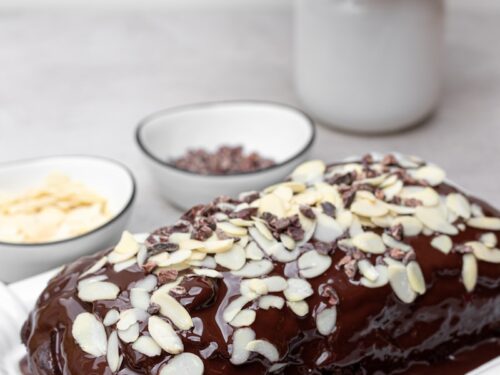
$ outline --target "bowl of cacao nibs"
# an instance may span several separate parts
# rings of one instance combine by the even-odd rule
[[[140,122],[136,131],[136,141],[161,195],[177,207],[184,209],[213,200],[215,197],[223,195],[236,198],[242,192],[257,190],[286,178],[296,166],[306,159],[315,139],[315,128],[311,119],[302,111],[285,105],[266,102],[248,101],[231,101],[225,102],[196,104],[163,110],[147,117]]]

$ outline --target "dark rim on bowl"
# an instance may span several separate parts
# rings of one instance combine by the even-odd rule
[[[206,102],[183,105],[165,109],[158,111],[142,119],[136,128],[135,137],[137,143],[142,152],[153,161],[165,167],[171,168],[180,172],[199,176],[220,178],[236,176],[241,176],[264,172],[278,168],[292,161],[301,157],[304,153],[308,151],[314,142],[316,137],[316,130],[313,119],[303,111],[290,105],[269,101],[247,100],[227,100],[229,101]],[[226,174],[202,174],[180,168],[169,162],[156,157],[153,153],[148,150],[141,138],[142,129],[152,121],[158,118],[181,111],[210,107],[214,107],[227,104],[232,105],[244,104],[259,105],[268,105],[290,110],[300,115],[305,119],[311,130],[311,135],[309,140],[297,153],[283,161],[261,169],[251,171]]]
[[[95,159],[108,162],[123,169],[130,178],[132,185],[132,192],[127,202],[121,210],[113,216],[110,220],[88,232],[86,232],[77,236],[61,240],[48,242],[34,243],[20,243],[0,241],[0,245],[4,246],[25,247],[30,247],[51,246],[70,242],[88,236],[104,229],[114,223],[126,213],[134,202],[136,194],[136,180],[133,174],[129,168],[123,164],[113,159],[101,156],[85,155],[56,155],[52,156],[46,156],[38,158],[33,158],[11,161],[0,163],[0,167],[33,162],[61,158],[82,158]]]

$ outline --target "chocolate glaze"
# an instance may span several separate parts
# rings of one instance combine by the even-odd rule
[[[457,253],[444,254],[430,246],[431,237],[422,236],[404,238],[416,251],[417,260],[423,271],[427,285],[427,292],[408,305],[397,299],[389,286],[371,289],[359,285],[333,266],[323,275],[309,280],[316,293],[307,300],[312,313],[301,319],[287,308],[258,311],[256,320],[251,327],[256,333],[256,337],[266,339],[276,345],[282,359],[287,365],[280,373],[293,375],[306,374],[367,374],[414,373],[429,372],[440,368],[455,374],[463,373],[478,365],[474,347],[481,348],[483,362],[500,354],[500,265],[479,261],[479,280],[473,292],[467,293],[460,278],[462,255]],[[28,363],[32,375],[111,374],[104,357],[93,358],[82,351],[71,335],[72,322],[80,312],[90,311],[102,319],[110,308],[125,309],[131,308],[127,289],[147,274],[138,265],[116,274],[110,264],[96,273],[105,275],[123,291],[117,300],[88,303],[79,300],[76,291],[79,274],[93,265],[104,254],[83,258],[69,265],[52,280],[39,298],[22,331],[22,339],[28,349]],[[195,327],[189,331],[180,331],[186,351],[196,353],[205,363],[205,374],[245,375],[266,373],[272,363],[254,354],[245,365],[233,366],[229,360],[230,356],[233,328],[222,320],[222,311],[239,293],[240,278],[224,271],[224,279],[185,278],[180,285],[185,287],[186,292],[175,297],[190,311]],[[322,304],[328,304],[328,297],[322,297],[318,291],[326,284],[333,284],[339,297],[337,327],[330,337],[322,337],[316,330],[314,311]],[[119,343],[125,356],[119,374],[158,374],[160,368],[172,357],[167,354],[151,358],[133,351],[130,344]],[[477,240],[484,231],[468,227],[453,239],[455,243]],[[294,264],[275,263],[274,275],[294,276],[298,270]],[[487,216],[500,216],[500,212],[480,200],[470,197],[471,201],[480,205]],[[344,253],[338,249],[332,255],[334,265],[343,257]],[[437,190],[441,193],[447,193],[455,189],[443,183]],[[140,323],[142,333],[146,330],[145,323]]]

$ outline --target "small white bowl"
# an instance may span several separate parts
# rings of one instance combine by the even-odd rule
[[[285,105],[264,102],[244,101],[196,104],[160,111],[142,120],[136,131],[136,139],[154,179],[157,183],[160,194],[174,205],[184,209],[189,208],[196,204],[207,203],[219,195],[236,196],[242,192],[260,189],[283,179],[299,164],[306,159],[315,139],[315,128],[311,119],[301,111]],[[273,159],[277,164],[257,171],[223,175],[204,175],[184,170],[173,165],[168,161],[183,155],[188,149],[201,148],[214,151],[222,145],[243,146],[245,152],[255,151],[264,157]]]
[[[0,242],[0,281],[11,282],[45,271],[73,260],[83,255],[92,253],[104,249],[117,241],[126,224],[131,212],[136,190],[134,177],[126,167],[117,162],[105,158],[90,156],[56,156],[37,159],[18,161],[0,164],[0,190],[6,190],[21,191],[27,188],[34,187],[50,173],[56,171],[64,173],[74,180],[79,181],[107,199],[109,209],[112,215],[109,221],[91,231],[76,237],[58,241],[35,244],[24,244]]]

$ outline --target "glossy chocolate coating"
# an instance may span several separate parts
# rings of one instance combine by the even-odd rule
[[[421,235],[404,239],[413,247],[427,283],[427,292],[409,305],[399,301],[388,286],[372,289],[359,285],[333,266],[324,274],[309,281],[316,293],[307,299],[312,314],[300,319],[288,308],[257,311],[257,319],[251,326],[258,338],[266,339],[276,345],[282,359],[288,365],[280,372],[287,374],[386,374],[407,371],[411,366],[432,367],[460,349],[477,345],[486,340],[500,337],[500,265],[479,261],[479,278],[473,293],[467,293],[461,280],[462,254],[456,253],[444,254],[430,246],[431,237]],[[28,349],[28,363],[33,375],[64,374],[111,374],[104,357],[93,358],[83,352],[71,336],[72,322],[78,314],[84,311],[92,312],[102,319],[110,308],[125,309],[131,307],[127,290],[137,281],[145,277],[145,271],[136,265],[117,274],[109,264],[96,274],[104,274],[123,291],[117,300],[86,303],[78,299],[76,289],[80,273],[90,267],[101,257],[102,253],[92,257],[83,258],[67,267],[51,281],[40,297],[22,332],[22,338]],[[235,366],[230,363],[232,327],[223,321],[222,312],[229,302],[239,294],[240,278],[224,271],[224,279],[185,278],[181,284],[186,288],[186,293],[176,297],[189,310],[194,322],[194,329],[180,332],[186,351],[196,353],[205,363],[205,374],[245,375],[266,373],[272,363],[254,354],[245,365]],[[319,291],[326,284],[332,284],[339,297],[337,327],[332,335],[324,337],[317,332],[313,312],[321,303],[328,304],[328,297],[321,297]],[[132,350],[131,345],[120,343],[125,356],[119,374],[158,374],[160,369],[172,357],[162,352],[161,356],[150,358]],[[468,227],[452,238],[458,244],[478,239],[485,231]],[[285,265],[276,262],[271,275],[295,276],[297,272],[296,261]],[[470,196],[470,201],[480,205],[486,215],[500,217],[500,211]],[[334,265],[343,257],[344,253],[338,249],[332,255]],[[437,190],[443,194],[455,189],[451,186],[441,185]],[[459,373],[468,368],[466,363],[454,369]],[[493,345],[489,351],[498,350],[498,345]],[[141,331],[146,330],[145,323],[141,323]]]

